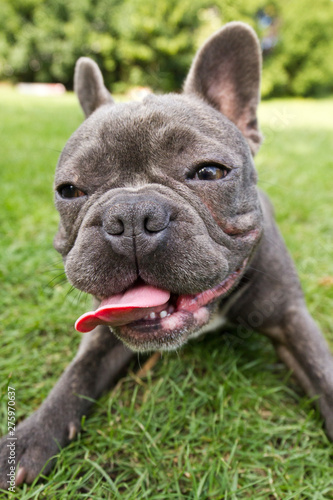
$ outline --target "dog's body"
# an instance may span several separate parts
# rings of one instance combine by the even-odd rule
[[[319,395],[319,405],[329,437],[333,439],[333,362],[325,340],[307,310],[294,266],[275,225],[271,205],[265,196],[256,189],[256,175],[252,159],[261,142],[255,112],[259,101],[260,53],[257,37],[250,28],[240,23],[230,23],[207,41],[195,59],[181,95],[149,96],[143,102],[115,105],[104,85],[99,69],[91,60],[81,58],[76,69],[75,88],[87,119],[69,140],[60,158],[55,178],[56,204],[61,216],[55,247],[63,255],[67,276],[74,286],[94,295],[97,310],[78,319],[77,329],[86,332],[77,355],[39,410],[17,427],[17,457],[20,462],[16,483],[32,481],[51,457],[74,436],[93,399],[111,384],[132,356],[132,351],[171,350],[179,347],[189,339],[226,322],[258,330],[271,338],[281,358],[293,370],[308,395]],[[0,454],[0,485],[5,487],[6,443],[3,439]]]

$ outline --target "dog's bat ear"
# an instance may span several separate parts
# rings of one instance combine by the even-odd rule
[[[234,123],[238,126],[249,144],[253,155],[258,151],[262,138],[258,126],[256,111],[260,98],[261,49],[257,35],[251,27],[240,22],[230,22],[210,37],[196,55],[184,85],[184,92],[198,95],[215,108],[219,110]]]
[[[87,117],[102,105],[115,103],[104,84],[103,77],[97,64],[92,59],[84,57],[81,57],[76,64],[74,78],[74,90],[77,95],[82,108],[86,117]]]

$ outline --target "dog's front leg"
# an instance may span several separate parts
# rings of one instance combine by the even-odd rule
[[[282,324],[278,326],[266,328],[265,332],[272,340],[279,356],[289,368],[293,371],[299,382],[304,389],[311,397],[318,396],[318,403],[320,411],[325,421],[326,431],[330,439],[333,440],[333,360],[326,342],[315,322],[307,310],[304,302],[299,301],[287,310]]]
[[[17,484],[24,482],[32,482],[41,471],[45,473],[49,471],[53,464],[51,457],[58,453],[60,448],[67,444],[75,435],[80,428],[81,419],[83,415],[87,414],[92,399],[96,399],[101,393],[105,389],[115,381],[132,356],[132,352],[116,339],[107,327],[99,327],[84,337],[77,356],[65,371],[54,388],[39,409],[17,427],[15,435],[16,455],[16,465],[19,464],[16,479]],[[8,440],[5,436],[0,442],[0,487],[6,488],[8,476]]]
[[[333,441],[333,359],[328,345],[323,335],[307,309],[295,267],[287,251],[284,243],[273,219],[267,200],[264,197],[264,210],[266,221],[264,234],[256,254],[249,267],[248,282],[252,285],[247,287],[241,297],[231,308],[228,313],[229,320],[240,328],[260,331],[271,339],[279,356],[294,373],[302,387],[310,397],[318,397],[319,408],[324,419],[328,436]]]

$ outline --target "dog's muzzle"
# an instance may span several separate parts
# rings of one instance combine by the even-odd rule
[[[172,219],[172,206],[165,199],[156,195],[135,194],[119,195],[112,200],[112,205],[105,210],[103,217],[103,227],[105,235],[114,252],[127,256],[134,251],[138,257],[154,252],[158,246],[164,243],[167,236],[167,229]]]

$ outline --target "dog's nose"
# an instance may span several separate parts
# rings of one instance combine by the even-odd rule
[[[116,236],[137,236],[144,232],[149,236],[162,231],[168,226],[170,219],[170,214],[168,208],[152,200],[139,199],[135,198],[119,201],[112,205],[104,219],[104,228],[109,235]]]
[[[103,222],[103,227],[114,250],[118,253],[128,253],[133,239],[136,241],[135,250],[140,253],[149,253],[164,240],[165,234],[170,222],[171,210],[168,204],[152,197],[146,197],[143,195],[128,195],[130,196],[115,199],[104,215]]]

